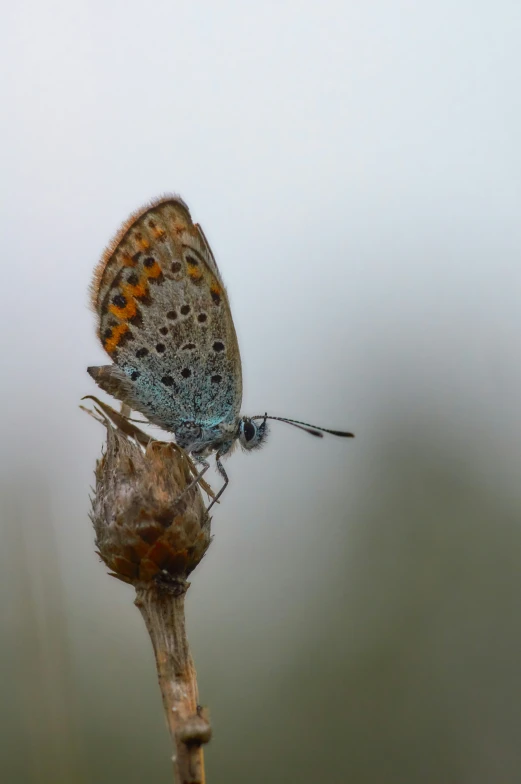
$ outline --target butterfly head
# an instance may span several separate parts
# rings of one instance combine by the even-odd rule
[[[242,417],[239,422],[238,438],[241,445],[245,450],[250,450],[261,447],[267,435],[268,431],[266,417],[259,423],[248,417]]]

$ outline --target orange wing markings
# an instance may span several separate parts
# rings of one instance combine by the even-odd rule
[[[135,299],[133,297],[131,298],[125,297],[127,304],[123,307],[119,307],[113,304],[109,305],[109,312],[115,316],[122,321],[129,320],[134,317],[137,313],[137,308]]]
[[[135,237],[136,241],[141,250],[145,251],[149,250],[150,246],[150,243],[149,241],[146,237],[145,238],[141,232],[136,232]]]
[[[203,274],[199,267],[189,265],[187,271],[190,278],[195,282],[197,282],[203,279]]]
[[[148,291],[148,285],[146,277],[142,277],[137,284],[133,285],[126,282],[122,283],[120,287],[122,292],[126,299],[131,298],[142,299],[146,298]]]
[[[135,317],[138,313],[137,300],[146,298],[149,292],[148,279],[157,279],[162,273],[160,265],[156,262],[150,267],[144,267],[137,283],[133,285],[122,280],[119,286],[119,290],[127,303],[122,307],[118,306],[113,303],[109,305],[109,312],[123,322],[128,321]],[[122,332],[118,331],[116,336],[116,331],[123,325],[119,325],[113,332],[112,336],[105,342],[105,348],[110,353],[117,346],[128,327]]]
[[[131,256],[125,249],[125,243],[132,242],[132,230],[136,228],[140,221],[145,220],[148,213],[158,212],[161,219],[169,212],[170,207],[176,211],[180,211],[186,223],[184,224],[187,228],[193,225],[188,207],[178,195],[168,193],[149,202],[131,214],[128,219],[124,222],[115,236],[106,248],[95,270],[90,288],[92,308],[97,311],[100,304],[100,291],[105,273],[119,247],[124,251],[124,258],[123,265],[128,266],[134,266]],[[168,233],[164,229],[155,225],[150,229],[153,236],[160,240],[164,240]],[[142,250],[148,250],[150,246],[150,241],[141,234],[141,242],[140,246]],[[139,245],[139,241],[134,234],[134,241]]]
[[[129,328],[127,324],[123,323],[113,327],[111,336],[106,339],[104,343],[104,347],[106,351],[110,354],[114,352],[121,340],[124,335],[128,332]]]
[[[155,279],[161,277],[162,271],[158,263],[154,262],[152,266],[146,268],[145,267],[143,271],[146,277],[146,278],[150,278]]]

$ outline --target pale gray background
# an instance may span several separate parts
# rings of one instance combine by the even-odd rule
[[[201,701],[210,706],[215,736],[207,752],[208,782],[502,784],[521,781],[520,259],[521,7],[519,0],[248,2],[18,0],[3,6],[0,33],[1,104],[2,388],[0,591],[1,771],[6,784],[130,784],[171,782],[170,754],[150,649],[130,588],[108,577],[94,554],[88,497],[104,431],[77,408],[82,395],[96,391],[84,368],[105,361],[86,301],[91,272],[104,246],[131,210],[164,191],[179,191],[205,229],[228,287],[244,363],[245,413],[271,412],[356,431],[356,441],[318,440],[276,424],[267,447],[256,455],[236,454],[227,462],[232,484],[214,518],[215,542],[194,578],[188,601],[189,631],[200,678]]]

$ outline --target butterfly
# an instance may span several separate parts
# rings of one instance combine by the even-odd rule
[[[112,360],[112,364],[88,368],[89,373],[101,389],[142,414],[152,423],[175,434],[176,443],[187,451],[203,468],[199,477],[209,468],[207,457],[215,452],[217,469],[225,481],[210,506],[218,500],[229,481],[221,460],[239,443],[246,451],[261,447],[268,434],[267,420],[283,421],[320,438],[325,432],[342,437],[353,437],[352,433],[317,427],[300,421],[266,414],[249,417],[241,415],[242,389],[242,372],[239,348],[227,294],[215,259],[201,227],[192,221],[188,207],[178,195],[168,195],[152,202],[129,217],[105,251],[95,271],[91,289],[92,306],[98,318],[98,333],[103,347]]]

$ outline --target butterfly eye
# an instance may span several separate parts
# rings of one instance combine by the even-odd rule
[[[240,444],[245,449],[249,451],[257,448],[261,446],[264,440],[266,433],[266,424],[264,421],[259,425],[251,420],[249,417],[243,417],[240,421],[240,426],[238,434]]]
[[[243,424],[243,432],[246,443],[250,441],[254,438],[256,431],[256,426],[250,421],[245,421]]]

